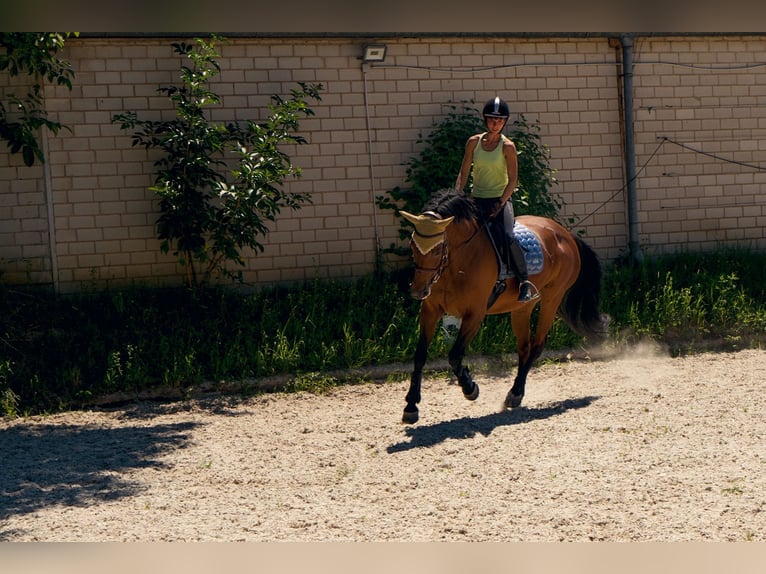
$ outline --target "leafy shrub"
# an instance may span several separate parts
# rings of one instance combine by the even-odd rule
[[[310,195],[285,192],[282,186],[286,178],[300,175],[300,171],[280,149],[281,144],[304,144],[306,139],[293,133],[297,129],[299,115],[312,116],[314,111],[305,102],[310,98],[320,102],[321,85],[300,83],[287,100],[275,95],[269,107],[270,115],[262,124],[248,120],[244,126],[234,123],[214,124],[205,117],[205,107],[221,103],[219,96],[207,88],[207,83],[220,72],[213,40],[197,39],[196,46],[182,42],[172,44],[175,52],[192,63],[182,66],[183,85],[159,88],[176,106],[177,118],[170,121],[140,120],[133,111],[115,115],[112,121],[120,123],[122,129],[134,129],[133,144],[163,151],[163,156],[154,163],[159,171],[152,189],[159,197],[161,214],[157,223],[161,249],[166,253],[172,249],[186,272],[186,284],[192,287],[207,285],[215,272],[238,278],[226,268],[227,261],[243,266],[242,248],[264,251],[260,238],[269,232],[267,223],[274,220],[283,208],[299,209],[302,204],[310,201]],[[237,165],[228,179],[222,172],[229,152],[237,157]]]
[[[69,127],[48,118],[47,113],[44,108],[42,83],[43,79],[62,85],[71,90],[74,72],[69,62],[58,57],[58,51],[62,48],[71,33],[21,32],[0,32],[0,71],[7,72],[11,77],[25,74],[33,78],[34,82],[27,94],[20,96],[13,92],[4,92],[0,98],[0,139],[6,140],[11,154],[21,153],[25,165],[32,166],[36,160],[44,163],[45,159],[38,137],[40,128],[45,127],[56,135],[62,128],[72,131]]]

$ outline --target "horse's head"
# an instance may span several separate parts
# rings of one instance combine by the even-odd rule
[[[446,239],[447,226],[456,218],[452,216],[444,219],[434,212],[428,211],[419,215],[414,215],[401,210],[402,216],[415,226],[410,242],[415,268],[413,280],[410,287],[410,291],[413,298],[420,300],[427,298],[430,294],[432,286],[438,281],[447,264],[448,249]]]

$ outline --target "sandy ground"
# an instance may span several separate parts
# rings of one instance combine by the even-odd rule
[[[476,402],[465,401],[458,386],[442,376],[424,380],[421,420],[413,427],[400,424],[407,382],[367,383],[343,387],[324,395],[274,393],[248,398],[217,396],[171,403],[141,403],[115,408],[0,421],[0,541],[624,541],[766,541],[766,351],[751,350],[674,358],[651,351],[633,349],[629,355],[542,364],[531,372],[523,408],[499,411],[512,379],[476,373],[482,394]]]

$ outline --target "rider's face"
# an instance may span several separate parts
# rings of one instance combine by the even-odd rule
[[[492,132],[501,132],[508,118],[501,118],[485,116],[485,120],[488,130]]]

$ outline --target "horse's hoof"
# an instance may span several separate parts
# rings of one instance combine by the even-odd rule
[[[412,424],[416,423],[419,419],[419,412],[416,408],[416,410],[411,412],[405,410],[403,413],[402,423],[407,424]]]
[[[509,393],[506,398],[505,405],[507,409],[515,408],[520,406],[524,395],[516,395]]]
[[[477,399],[479,395],[479,386],[478,384],[474,382],[473,390],[469,393],[464,393],[465,398],[470,401],[473,401]]]

